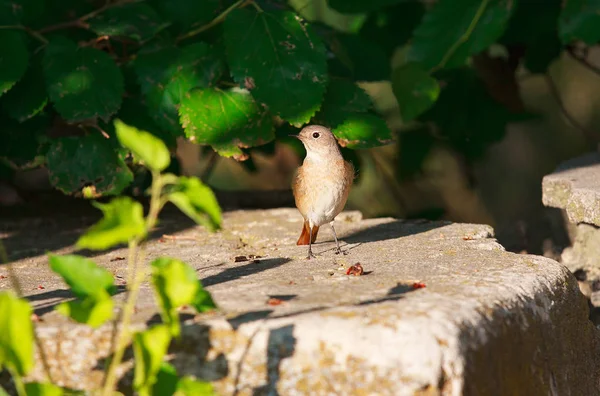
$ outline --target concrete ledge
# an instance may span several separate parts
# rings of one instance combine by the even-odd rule
[[[588,317],[588,306],[569,270],[549,258],[508,253],[495,241],[491,227],[479,225],[388,219],[361,220],[360,213],[346,212],[339,216],[336,228],[350,253],[345,256],[334,256],[332,237],[325,227],[314,249],[319,259],[305,261],[306,249],[294,245],[301,228],[301,218],[295,209],[227,212],[224,231],[212,236],[195,227],[176,232],[177,239],[155,240],[148,245],[148,261],[160,255],[173,255],[193,265],[223,311],[218,314],[186,317],[182,343],[173,345],[170,357],[180,371],[213,381],[220,394],[334,395],[338,394],[393,395],[593,395],[600,394],[600,337]],[[69,323],[51,310],[52,306],[68,297],[61,282],[48,271],[44,256],[22,257],[16,263],[25,288],[41,317],[39,335],[47,349],[54,377],[69,386],[89,389],[100,381],[99,365],[107,354],[110,327],[95,331]],[[146,286],[139,301],[136,322],[140,327],[157,314],[150,289]],[[126,251],[120,249],[96,256],[95,260],[120,276],[126,271],[122,260]],[[367,273],[362,276],[346,276],[345,269],[359,261]],[[30,237],[54,237],[43,221]],[[3,236],[8,239],[26,225],[7,224]],[[180,218],[164,218],[163,227],[180,223]],[[38,366],[32,378],[40,379],[42,369]],[[427,287],[414,289],[413,282],[423,282]],[[0,288],[8,288],[8,279],[0,280]]]
[[[565,162],[558,167],[555,172],[544,177],[542,182],[543,198],[544,205],[566,210],[569,220],[573,223],[585,223],[600,226],[600,153],[592,153]]]

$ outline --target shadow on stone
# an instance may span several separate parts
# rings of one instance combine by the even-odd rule
[[[257,311],[247,312],[234,317],[227,320],[234,330],[236,330],[243,324],[267,318],[274,310],[261,310]]]
[[[342,240],[348,244],[363,243],[380,241],[402,237],[429,231],[444,225],[443,223],[437,222],[431,222],[423,220],[417,221],[411,221],[397,220],[392,222],[388,222],[374,226],[340,238]]]
[[[206,277],[201,280],[204,287],[212,286],[218,284],[234,280],[257,273],[278,267],[292,260],[284,258],[272,258],[268,259],[262,259],[258,262],[254,262],[244,265],[227,269],[217,274]]]
[[[253,389],[253,396],[278,396],[277,384],[280,378],[280,368],[282,360],[293,356],[296,344],[296,339],[293,334],[294,329],[294,325],[287,325],[282,327],[270,330],[267,343],[267,381],[266,385]]]
[[[51,311],[59,304],[65,301],[74,299],[75,297],[71,291],[67,289],[58,289],[33,295],[25,296],[26,299],[31,302],[34,307],[34,313],[39,316],[41,316]],[[113,296],[124,292],[127,289],[121,285],[117,286]],[[45,303],[44,300],[52,300],[54,301]]]

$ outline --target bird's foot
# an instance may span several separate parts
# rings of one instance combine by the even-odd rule
[[[313,251],[309,251],[307,256],[306,259],[309,260],[312,258],[316,258],[314,259],[318,258],[311,252]]]
[[[335,252],[336,255],[342,254],[343,255],[347,255],[350,253],[346,250],[342,250],[341,248],[337,248]]]

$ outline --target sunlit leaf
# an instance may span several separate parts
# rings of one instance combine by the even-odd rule
[[[165,257],[161,257],[152,262],[152,283],[161,308],[161,314],[164,323],[169,324],[173,336],[179,337],[180,332],[179,317],[177,312],[177,308],[192,303],[200,286],[196,273],[193,268],[179,260]]]
[[[113,291],[114,283],[114,279],[110,272],[99,266],[92,260],[82,256],[76,255],[64,255],[60,256],[51,254],[49,257],[50,266],[53,271],[59,274],[68,285],[76,296],[82,298],[89,296],[95,297],[104,295],[107,292]]]
[[[113,312],[114,302],[106,292],[104,292],[104,297],[96,296],[93,298],[89,297],[87,298],[64,302],[56,306],[55,310],[79,323],[85,324],[93,328],[97,328],[112,318]]]
[[[212,384],[208,382],[198,380],[194,378],[188,376],[180,379],[177,386],[177,390],[174,396],[211,396],[215,394]]]
[[[16,375],[24,376],[32,369],[34,364],[33,357],[33,328],[31,320],[32,310],[30,304],[26,301],[18,298],[11,292],[0,292],[0,368],[5,367]]]
[[[136,333],[134,336],[133,345],[135,361],[134,374],[134,388],[142,395],[149,395],[152,388],[157,379],[157,374],[161,368],[162,362],[171,341],[171,333],[169,328],[165,325],[156,325],[144,331]]]
[[[189,217],[197,223],[205,226],[210,230],[215,230],[221,227],[221,210],[214,194],[210,188],[202,183],[198,178],[182,176],[178,178],[177,182],[174,187],[173,191],[168,194],[168,199]]]
[[[147,231],[144,218],[143,209],[141,204],[128,197],[118,197],[106,204],[96,202],[93,204],[103,212],[103,218],[78,239],[77,244],[78,248],[85,248],[95,250],[103,250],[134,239],[144,237]]]
[[[122,145],[128,149],[149,168],[157,171],[161,171],[168,167],[170,163],[170,154],[164,142],[155,136],[148,132],[140,130],[124,123],[120,120],[115,120],[114,123],[117,136]]]
[[[56,385],[49,383],[31,382],[25,384],[25,388],[27,396],[61,396],[65,393],[63,389]],[[69,392],[69,396],[74,394]]]
[[[179,379],[176,369],[172,365],[168,363],[163,361],[156,376],[156,381],[152,387],[152,395],[172,395],[176,392]]]
[[[367,113],[356,113],[349,114],[346,120],[331,130],[337,138],[340,144],[344,147],[355,149],[359,149],[375,147],[391,143],[393,140],[390,129],[382,118],[373,114]]]
[[[239,160],[247,158],[240,148],[254,146],[266,143],[274,139],[274,131],[273,124],[270,114],[257,104],[248,92],[238,89],[234,89],[227,91],[213,88],[193,90],[183,100],[179,110],[181,123],[185,130],[186,136],[193,139],[197,144],[208,144],[222,156],[233,157]]]

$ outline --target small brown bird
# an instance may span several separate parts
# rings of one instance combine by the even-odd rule
[[[296,245],[308,245],[308,259],[315,257],[311,248],[316,239],[319,227],[330,222],[336,244],[336,254],[342,253],[333,224],[334,218],[341,212],[345,205],[354,179],[354,170],[353,165],[343,159],[336,139],[328,128],[318,125],[310,125],[302,129],[297,137],[305,146],[307,153],[302,165],[298,170],[292,186],[296,205],[304,219],[303,229]]]

